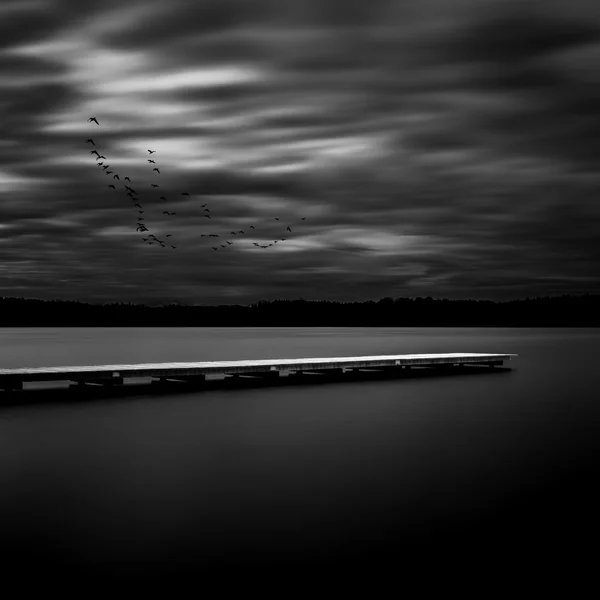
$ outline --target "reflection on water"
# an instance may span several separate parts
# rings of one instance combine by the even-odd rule
[[[469,539],[488,545],[519,535],[524,544],[573,534],[564,517],[578,522],[592,505],[591,485],[597,439],[599,372],[594,363],[600,349],[600,332],[579,330],[425,329],[1,329],[0,367],[442,352],[518,352],[511,374],[341,384],[311,387],[232,390],[70,404],[2,408],[0,412],[0,535],[12,558],[56,564],[75,560],[89,568],[97,564],[120,570],[153,561],[165,570],[188,562],[216,566],[288,561],[331,563],[338,560],[380,561],[407,550]],[[566,490],[577,490],[577,506]],[[562,519],[555,516],[560,499]],[[546,522],[553,512],[552,529]]]

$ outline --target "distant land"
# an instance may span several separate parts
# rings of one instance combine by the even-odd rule
[[[600,295],[585,294],[530,298],[506,301],[438,299],[427,297],[403,298],[383,298],[377,301],[351,302],[317,301],[299,299],[264,301],[249,305],[226,305],[210,306],[171,304],[159,306],[125,303],[97,304],[72,301],[50,300],[10,297],[0,297],[0,327],[120,327],[135,326],[154,327],[169,326],[210,327],[214,326],[251,327],[289,326],[406,327],[600,327]]]

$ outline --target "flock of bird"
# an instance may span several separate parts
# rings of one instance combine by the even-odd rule
[[[154,235],[146,224],[143,215],[147,213],[143,208],[139,193],[130,185],[124,184],[127,182],[132,183],[129,177],[125,176],[121,184],[126,194],[133,204],[133,208],[137,210],[138,215],[136,225],[136,231],[147,236],[141,236],[141,240],[148,245],[157,244],[164,248],[168,245],[173,249],[178,248],[166,239],[172,237],[172,233],[166,234],[163,240]],[[108,159],[96,149],[96,143],[91,137],[84,141],[95,148],[89,152],[95,156],[97,166],[103,170],[106,176],[113,175],[112,179],[121,182],[119,174],[110,170],[110,165],[101,161]],[[246,235],[245,231],[240,229],[236,231],[230,231],[228,235],[235,236],[235,242],[231,239],[223,239],[223,244],[216,242],[218,246],[211,246],[214,251],[227,248],[234,245],[241,237]],[[254,247],[264,249],[271,247],[280,242],[285,242],[288,238],[282,237],[266,243],[251,242]],[[228,234],[202,233],[199,238],[225,238]],[[211,220],[211,212],[207,202],[199,207],[203,209],[203,216]],[[162,214],[168,217],[175,217],[178,213],[163,209]],[[168,196],[162,195],[158,199],[163,202],[168,202]],[[160,169],[156,166],[150,172],[160,175]],[[146,158],[149,165],[157,165],[154,159]],[[87,122],[99,123],[96,117],[90,117]],[[117,189],[114,183],[109,183],[108,188],[116,191]],[[287,225],[284,231],[292,233],[291,225]],[[150,183],[150,188],[160,188],[159,184]],[[148,153],[151,157],[157,150],[148,149]],[[248,229],[258,231],[256,225],[250,225]],[[180,196],[190,196],[189,192],[181,192]],[[258,222],[256,224],[262,230],[263,224]],[[274,221],[280,221],[280,217],[274,217]],[[303,222],[306,217],[300,218]]]

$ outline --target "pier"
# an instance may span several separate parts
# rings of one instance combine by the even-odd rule
[[[150,385],[143,385],[146,390],[176,384],[198,387],[214,388],[224,383],[225,387],[261,384],[286,383],[290,384],[323,381],[349,381],[373,377],[399,377],[434,371],[440,374],[479,372],[497,367],[517,356],[516,354],[447,353],[443,354],[413,354],[373,356],[310,358],[164,363],[128,364],[0,369],[0,389],[4,392],[24,392],[27,384],[62,382],[69,384],[69,388],[81,390],[95,388],[115,390],[133,387],[135,380],[150,379]]]

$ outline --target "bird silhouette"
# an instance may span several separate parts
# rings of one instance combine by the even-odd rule
[[[127,175],[124,179],[124,180],[129,181],[131,181],[129,177]]]
[[[166,202],[167,198],[166,197],[162,196],[158,199],[165,200]]]
[[[108,187],[114,189],[116,189],[114,185],[110,184],[109,183]]]
[[[286,229],[287,231],[292,232],[291,228],[288,226]]]
[[[212,247],[214,251],[215,249],[215,251],[219,249],[216,247]]]
[[[274,220],[279,220],[279,218],[274,218]]]
[[[159,173],[160,175],[160,172],[158,168],[154,168],[153,171],[155,171]]]
[[[95,122],[98,126],[99,124],[97,120],[96,117],[90,117],[88,120],[88,122]]]
[[[97,166],[101,167],[105,164],[101,162],[100,163],[96,163],[97,165]]]
[[[244,231],[241,230],[237,233],[244,234]]]
[[[168,211],[163,211],[162,215],[163,214],[169,215],[172,214]]]
[[[210,215],[204,215],[204,217],[211,219]]]
[[[255,227],[251,225],[250,227],[251,229],[255,229]]]
[[[201,204],[201,208],[204,208],[208,205],[206,204],[202,205]]]
[[[151,154],[156,152],[156,151],[148,149],[148,152]]]
[[[233,245],[233,242],[227,241],[225,242],[229,245]]]
[[[138,214],[142,214],[145,212],[143,210],[139,210],[138,213]]]
[[[189,193],[185,192],[181,193],[181,195],[189,196]]]
[[[91,153],[89,154],[97,154],[95,155],[100,156],[97,150],[93,150],[89,152]]]
[[[176,246],[172,246],[171,244],[171,248],[176,249]]]
[[[113,177],[113,179],[115,179],[120,180],[118,174],[115,174]]]
[[[102,155],[98,156],[97,156],[95,160],[97,161],[99,160],[106,159],[106,157]]]
[[[210,209],[206,208],[205,210],[204,208],[204,212],[210,212]]]
[[[92,145],[95,145],[94,141],[90,138],[91,139],[88,139],[84,142],[87,143],[92,143]]]
[[[108,175],[114,173],[111,171],[106,171],[105,174]]]
[[[307,217],[303,217],[302,219],[301,217],[301,220],[305,220],[306,218]]]
[[[148,163],[152,163],[155,164],[155,161],[150,159],[147,160]]]
[[[166,238],[171,237],[172,234],[168,234],[165,236]]]
[[[229,233],[232,235],[236,235],[236,233],[232,231],[232,232]]]
[[[106,165],[102,167],[104,171],[105,170],[108,169],[110,165]]]
[[[151,187],[157,187],[155,188],[160,187],[156,184],[151,184]]]

